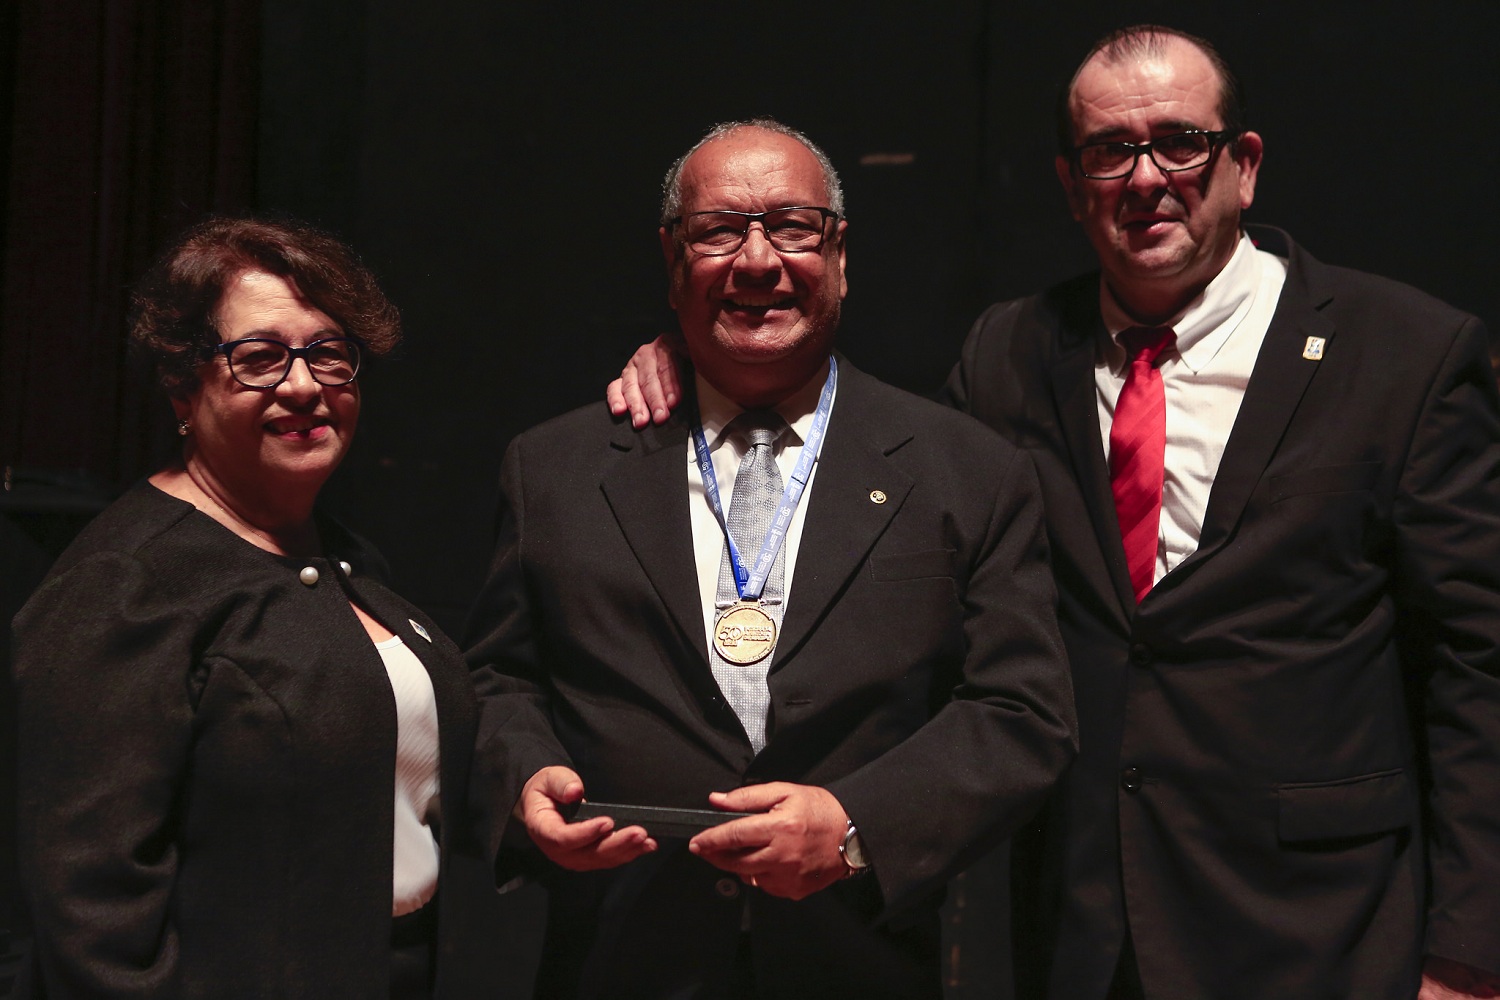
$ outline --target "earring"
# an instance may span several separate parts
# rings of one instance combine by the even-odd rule
[[[180,436],[185,437],[189,435],[190,431],[190,422],[186,419],[182,419],[177,422],[177,432]]]

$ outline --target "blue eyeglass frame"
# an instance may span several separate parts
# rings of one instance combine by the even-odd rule
[[[320,339],[299,348],[294,348],[275,338],[253,337],[213,345],[209,351],[210,356],[216,354],[223,356],[233,378],[240,384],[248,388],[261,389],[274,389],[289,377],[294,363],[298,358],[302,358],[312,379],[321,386],[336,387],[350,384],[356,380],[361,366],[361,346],[357,337],[339,336]],[[264,385],[253,384],[241,378],[229,357],[235,347],[248,343],[264,343],[273,344],[287,351],[287,360],[282,375],[274,382]],[[354,371],[348,379],[334,382],[324,381],[306,358],[313,349],[330,343],[346,343],[351,347],[350,358]]]

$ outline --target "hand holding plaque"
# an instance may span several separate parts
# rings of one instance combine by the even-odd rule
[[[514,810],[515,816],[523,821],[532,842],[554,863],[573,871],[586,871],[615,867],[655,850],[658,845],[641,826],[635,825],[616,830],[613,818],[603,816],[569,824],[563,813],[583,798],[584,786],[577,774],[568,767],[554,766],[540,769],[528,780]]]
[[[841,879],[848,870],[838,849],[848,829],[848,817],[838,799],[821,787],[777,782],[742,787],[727,793],[712,793],[710,803],[719,809],[746,811],[757,814],[709,829],[691,839],[689,850],[715,866],[740,876],[745,881],[772,895],[797,901]]]

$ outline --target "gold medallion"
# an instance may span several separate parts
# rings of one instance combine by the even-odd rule
[[[737,665],[754,664],[769,655],[776,645],[777,629],[774,620],[762,610],[758,602],[742,601],[725,610],[715,623],[714,646],[723,659]]]

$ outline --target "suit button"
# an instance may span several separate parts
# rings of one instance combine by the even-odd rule
[[[1140,790],[1142,783],[1140,772],[1138,768],[1132,767],[1124,769],[1121,775],[1121,787],[1128,793],[1135,793]]]
[[[739,896],[740,892],[740,887],[738,882],[730,878],[721,878],[715,882],[714,888],[717,894],[726,899],[733,899]]]
[[[1154,657],[1153,652],[1149,646],[1143,643],[1136,643],[1131,646],[1129,654],[1130,660],[1134,665],[1141,666],[1146,666],[1153,662]]]

